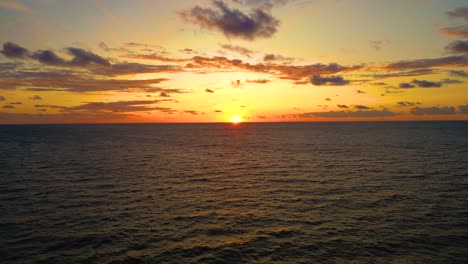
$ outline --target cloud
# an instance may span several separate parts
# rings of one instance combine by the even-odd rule
[[[31,58],[35,59],[41,63],[49,65],[62,66],[66,66],[67,62],[62,58],[61,58],[52,51],[48,50],[41,50],[34,52],[31,56]]]
[[[226,5],[223,1],[217,0],[212,1],[213,8],[203,8],[198,5],[189,10],[184,10],[179,13],[184,20],[198,25],[202,28],[205,28],[211,30],[217,30],[223,32],[226,37],[235,37],[249,40],[253,40],[257,38],[268,38],[273,36],[276,32],[280,22],[270,14],[259,8],[252,9],[250,14],[246,14],[237,9],[232,9]]]
[[[294,58],[290,57],[286,57],[278,54],[265,54],[263,60],[267,62],[279,61],[283,61],[287,63],[290,63],[294,61]]]
[[[208,88],[207,89],[206,87],[205,92],[210,93],[214,93],[214,90],[212,90]]]
[[[2,7],[12,9],[17,11],[26,12],[32,12],[32,10],[27,6],[21,3],[16,2],[7,0],[0,0],[0,7]]]
[[[344,105],[338,104],[337,107],[340,108],[346,108],[344,109],[350,108],[346,105]]]
[[[344,111],[340,111],[318,112],[312,112],[300,114],[295,116],[296,117],[308,118],[315,117],[334,118],[357,117],[386,117],[398,115],[386,109],[384,110],[372,110]]]
[[[215,113],[221,113],[223,111],[221,110],[214,110]]]
[[[468,41],[465,41],[460,40],[452,42],[445,47],[445,50],[451,53],[463,53],[468,54]]]
[[[446,79],[442,79],[441,82],[441,83],[448,84],[459,84],[464,83],[464,82],[460,80],[454,79],[444,78]]]
[[[265,79],[261,79],[251,80],[247,79],[246,82],[249,83],[264,84],[268,83],[272,80]]]
[[[439,72],[433,69],[422,68],[420,69],[416,69],[407,71],[403,71],[387,73],[382,74],[364,75],[367,76],[372,77],[378,79],[384,78],[403,77],[416,76],[433,74]]]
[[[374,85],[379,86],[384,86],[389,85],[387,83],[383,82],[377,82],[373,83],[370,84]]]
[[[0,96],[0,101],[5,101],[7,99],[3,96]]]
[[[418,87],[423,88],[437,88],[442,87],[443,83],[444,82],[435,82],[424,80],[414,80],[410,82],[412,83],[400,83],[399,88],[406,89],[414,88]],[[448,83],[453,83],[451,79]],[[448,80],[450,79],[446,79],[444,80]]]
[[[449,11],[446,13],[449,17],[456,18],[461,18],[467,20],[468,20],[468,7],[458,7],[451,11]]]
[[[186,113],[194,115],[198,115],[198,112],[194,110],[186,110],[182,112],[185,113]]]
[[[235,88],[241,88],[242,86],[242,84],[240,80],[235,80],[237,81],[231,81],[231,85]]]
[[[6,105],[2,107],[5,109],[14,109],[16,108],[12,105]]]
[[[464,105],[462,105],[458,106],[460,112],[464,114],[468,114],[468,104]]]
[[[110,66],[110,62],[106,59],[100,56],[89,51],[84,50],[80,48],[75,48],[71,47],[67,48],[68,53],[69,53],[74,56],[72,60],[70,62],[71,65],[82,66],[86,66],[92,64],[104,66]]]
[[[172,113],[176,111],[170,108],[164,107],[158,107],[153,105],[163,101],[161,100],[136,100],[134,101],[128,101],[106,102],[91,102],[87,103],[77,106],[71,107],[67,107],[64,111],[70,112],[71,111],[99,112],[132,112],[147,111],[151,111],[155,110],[163,112]]]
[[[345,80],[343,77],[339,76],[333,76],[323,77],[319,75],[313,75],[311,79],[311,83],[317,86],[326,85],[334,85],[338,86],[345,85],[349,83],[349,81]]]
[[[44,108],[59,109],[65,109],[68,107],[53,105],[47,105],[41,104],[37,104],[33,106],[36,108]]]
[[[124,91],[135,90],[135,89],[146,92],[161,92],[163,91],[169,93],[182,93],[185,91],[178,89],[166,89],[154,87],[152,86],[168,80],[164,78],[149,79],[143,80],[128,80],[106,79],[97,79],[82,77],[65,77],[60,78],[14,78],[8,79],[6,78],[0,79],[0,87],[7,85],[12,85],[18,88],[24,88],[29,91],[59,91],[78,92],[101,91]]]
[[[393,63],[388,64],[385,68],[392,70],[398,70],[416,68],[427,68],[441,66],[445,66],[464,67],[468,66],[468,57],[464,56],[450,56],[446,57],[431,59],[423,59],[413,60],[401,61]]]
[[[449,115],[456,114],[455,107],[428,107],[426,108],[416,107],[411,110],[411,114],[416,115]]]
[[[437,88],[442,86],[442,83],[440,82],[435,82],[423,80],[413,80],[412,83],[417,85],[418,87],[425,88]]]
[[[236,45],[235,46],[230,44],[220,44],[221,48],[225,50],[226,50],[240,54],[249,58],[252,58],[252,54],[256,53],[254,51],[247,48]]]
[[[354,105],[353,107],[357,109],[364,110],[372,109],[372,108],[362,105]]]
[[[372,48],[376,51],[381,51],[383,46],[389,43],[389,41],[387,40],[372,40],[374,41],[370,41],[370,44]]]
[[[264,8],[269,10],[275,6],[280,6],[284,5],[290,1],[291,0],[233,0],[231,1],[240,4],[258,7]]]
[[[162,92],[158,95],[161,97],[167,97],[165,98],[170,97],[172,97],[170,95],[165,92]]]
[[[459,77],[468,78],[468,73],[463,70],[450,70],[448,71],[450,75]]]
[[[326,101],[332,101],[331,98],[325,98]]]
[[[28,98],[31,100],[42,100],[43,98],[42,97],[38,95],[35,95]]]
[[[445,35],[451,36],[468,37],[468,26],[457,26],[453,27],[448,27],[440,29],[439,32]]]
[[[103,75],[110,76],[125,75],[145,73],[171,72],[180,72],[180,66],[166,65],[154,65],[135,63],[128,63],[120,63],[114,64],[109,67],[105,67],[93,68],[92,71],[93,73]]]
[[[408,106],[414,106],[422,104],[419,102],[413,102],[403,101],[399,101],[401,102],[397,102],[397,105],[405,107]]]
[[[9,104],[14,105],[22,105],[22,102],[12,102]]]
[[[361,94],[365,94],[366,92],[358,89],[357,88],[356,93]]]
[[[9,58],[19,58],[23,59],[28,57],[29,53],[30,52],[26,49],[14,43],[10,42],[7,42],[3,44],[3,48],[0,52],[1,53],[5,56]]]
[[[416,86],[410,83],[400,83],[399,86],[399,88],[407,89],[411,88],[415,88]]]

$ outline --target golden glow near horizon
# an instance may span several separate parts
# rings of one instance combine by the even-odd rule
[[[3,39],[0,45],[0,123],[186,122],[224,122],[238,116],[239,122],[393,120],[468,120],[468,55],[466,33],[462,29],[468,25],[468,4],[458,0],[436,1],[429,6],[423,1],[294,1],[243,0],[199,1],[192,0],[182,1],[108,1],[100,2],[12,0],[0,7],[0,31]],[[268,19],[260,19],[250,14],[260,9]],[[253,27],[245,27],[244,17],[251,18]],[[227,28],[224,17],[232,18]]]
[[[239,116],[233,116],[232,118],[231,116],[230,122],[234,124],[238,124],[238,123],[242,122],[242,118]]]

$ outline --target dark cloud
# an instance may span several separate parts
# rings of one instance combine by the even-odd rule
[[[240,80],[235,80],[237,81],[232,81],[231,84],[234,88],[241,88],[242,86],[242,84]]]
[[[468,57],[464,56],[448,56],[450,57],[445,57],[433,59],[424,59],[414,60],[402,61],[386,65],[386,68],[392,70],[398,70],[416,68],[426,68],[442,66],[448,66],[463,67],[468,66]]]
[[[421,68],[423,69],[417,69],[413,70],[405,71],[394,72],[369,75],[364,75],[367,76],[372,77],[378,79],[384,78],[401,77],[418,76],[431,74],[439,72],[433,69]]]
[[[460,112],[464,114],[468,114],[468,104],[464,105],[462,105],[458,106]]]
[[[278,54],[265,54],[263,60],[267,62],[280,61],[281,61],[285,62],[290,63],[294,61],[294,58],[290,57],[286,57]]]
[[[7,42],[3,44],[3,48],[0,52],[1,53],[5,56],[9,58],[27,58],[29,54],[29,51],[26,49],[14,43],[10,42]]]
[[[185,113],[186,113],[194,115],[198,115],[198,112],[194,110],[186,110],[182,112]]]
[[[42,97],[38,95],[34,95],[34,96],[29,97],[29,99],[34,100],[42,100],[43,98]]]
[[[313,75],[311,79],[311,83],[317,86],[326,85],[334,85],[338,86],[345,85],[349,83],[349,81],[345,80],[343,77],[339,76],[333,76],[323,77],[319,75]]]
[[[450,52],[451,53],[463,53],[468,54],[468,41],[465,41],[460,40],[452,42],[445,47],[446,51]]]
[[[448,27],[440,29],[439,32],[445,35],[451,36],[468,37],[468,26],[457,26],[453,27]]]
[[[14,105],[22,105],[22,102],[12,102],[9,104]]]
[[[456,18],[461,18],[467,20],[468,20],[468,7],[458,7],[451,11],[449,11],[446,13],[449,17]]]
[[[459,77],[468,78],[468,73],[463,70],[450,70],[448,71],[450,75]]]
[[[5,109],[14,109],[16,108],[12,105],[6,105],[2,107]]]
[[[270,82],[272,80],[265,79],[249,80],[247,78],[246,82],[249,83],[265,84]]]
[[[442,87],[442,83],[440,82],[435,82],[424,80],[413,80],[412,83],[417,85],[418,87],[425,88],[435,88]]]
[[[0,96],[0,101],[5,101],[6,100],[4,96]]]
[[[222,1],[218,0],[213,0],[212,2],[213,8],[203,8],[198,5],[189,10],[184,10],[180,12],[180,16],[187,21],[198,25],[202,28],[219,30],[227,37],[236,37],[248,40],[253,40],[260,37],[265,38],[271,37],[276,32],[280,22],[270,14],[259,8],[252,9],[251,14],[246,14],[237,9],[232,9]]]
[[[34,52],[30,57],[44,64],[58,66],[66,66],[67,62],[62,58],[61,58],[52,51],[48,50],[41,50]]]
[[[325,98],[326,101],[332,101],[331,98]]]
[[[12,85],[19,88],[22,87],[29,91],[58,91],[79,92],[102,91],[127,91],[136,90],[148,92],[157,92],[178,93],[183,93],[184,91],[177,89],[166,89],[154,87],[152,86],[168,80],[168,79],[163,78],[140,80],[128,80],[106,79],[100,79],[72,77],[64,77],[59,79],[51,78],[44,78],[0,79],[0,88],[5,84]]]
[[[170,95],[165,92],[162,92],[158,95],[161,97],[172,97]]]
[[[221,48],[225,50],[226,50],[240,54],[249,58],[252,58],[252,54],[256,53],[255,52],[247,48],[236,45],[235,46],[230,44],[220,44]]]
[[[443,83],[444,82],[435,82],[424,80],[414,80],[409,83],[401,83],[399,84],[399,88],[406,89],[414,88],[418,87],[423,88],[437,88],[442,87]],[[453,83],[452,80],[448,79],[444,79],[446,80],[450,80],[450,81],[446,83]]]
[[[362,105],[354,105],[353,107],[357,109],[364,110],[372,109],[372,108]]]
[[[344,109],[350,108],[346,105],[344,105],[338,104],[337,107],[340,108],[346,108]]]
[[[74,111],[97,112],[132,112],[147,111],[151,111],[155,110],[163,112],[172,112],[176,111],[166,107],[153,106],[162,100],[136,100],[134,101],[128,101],[106,102],[91,102],[87,103],[77,106],[72,107],[68,107],[64,110],[68,112]]]
[[[210,93],[214,93],[214,90],[212,90],[208,88],[207,89],[206,87],[205,92]]]
[[[428,107],[426,108],[416,107],[411,110],[411,114],[416,115],[451,115],[456,114],[455,108],[453,107]]]
[[[315,117],[334,118],[357,117],[386,117],[398,115],[386,109],[384,110],[369,110],[347,111],[340,111],[318,112],[312,112],[300,114],[295,116],[296,117],[308,118]]]
[[[454,79],[444,78],[446,79],[442,79],[441,82],[441,83],[448,84],[459,84],[464,83],[464,82],[460,80]]]
[[[356,93],[361,94],[365,94],[366,92],[358,89],[357,91],[356,89]]]
[[[387,83],[383,82],[377,82],[373,83],[370,84],[374,85],[379,86],[384,86],[389,85]]]
[[[37,104],[33,106],[36,108],[44,108],[59,109],[66,109],[67,107],[55,105],[47,105],[41,104]]]
[[[399,88],[407,89],[411,88],[415,88],[416,86],[410,83],[400,83],[399,86]]]
[[[221,113],[223,111],[221,110],[214,110],[215,113]]]
[[[104,66],[110,66],[110,62],[106,59],[100,56],[89,51],[84,50],[80,48],[69,47],[67,50],[70,54],[74,56],[70,62],[71,65],[82,66],[86,66],[92,64]]]
[[[419,102],[411,102],[405,101],[401,101],[396,103],[400,106],[406,107],[407,106],[414,106],[422,104]]]

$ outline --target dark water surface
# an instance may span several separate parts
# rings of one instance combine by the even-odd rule
[[[373,122],[369,123],[332,123],[220,124],[90,125],[56,125],[0,126],[0,263],[468,263],[468,122]]]

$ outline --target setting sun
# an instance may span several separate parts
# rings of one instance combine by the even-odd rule
[[[230,122],[236,124],[241,122],[242,120],[243,119],[239,116],[233,116],[235,117],[231,117]]]

